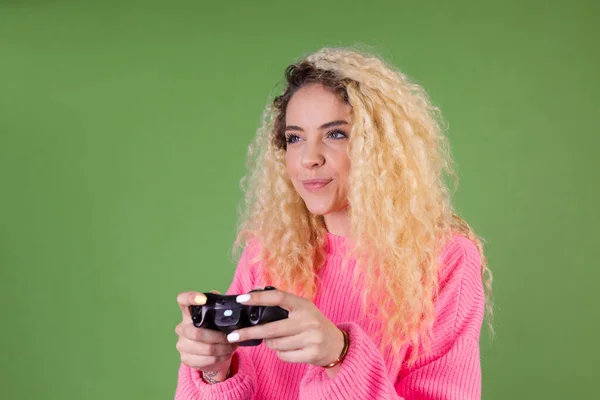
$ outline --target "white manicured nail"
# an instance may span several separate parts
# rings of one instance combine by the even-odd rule
[[[248,294],[243,294],[236,297],[236,301],[239,303],[244,303],[250,300],[250,295]]]
[[[235,332],[231,332],[227,337],[228,342],[237,342],[239,339],[240,338],[239,333]]]

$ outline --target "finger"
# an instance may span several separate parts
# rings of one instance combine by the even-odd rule
[[[265,339],[265,345],[269,348],[276,351],[283,351],[287,352],[295,350],[299,350],[306,347],[306,339],[304,334],[302,333],[292,336],[275,338],[269,339]]]
[[[201,370],[206,368],[215,366],[215,365],[223,362],[227,362],[231,359],[229,355],[221,356],[200,356],[186,353],[182,353],[180,356],[181,362],[189,366],[194,369]]]
[[[257,339],[277,338],[297,335],[302,332],[302,326],[293,320],[287,319],[277,321],[238,330],[231,333],[227,336],[227,340],[232,343],[248,340]]]
[[[175,330],[178,335],[194,341],[212,344],[216,344],[220,343],[225,344],[229,343],[226,338],[225,334],[221,332],[203,328],[197,328],[192,323],[182,322],[177,326]]]
[[[181,336],[176,345],[177,350],[181,353],[185,353],[202,356],[218,356],[231,355],[238,346],[234,344],[217,344],[205,343],[191,340],[185,337]]]
[[[226,295],[238,295],[241,293],[233,291],[232,293],[232,288],[230,288],[226,293]],[[263,287],[257,287],[259,286],[252,288],[252,291],[259,290],[263,291]]]
[[[319,356],[313,348],[305,348],[301,349],[288,351],[276,351],[278,358],[283,361],[293,363],[311,363]]]
[[[248,305],[279,306],[291,312],[304,306],[305,306],[308,301],[303,298],[290,293],[277,290],[269,290],[267,291],[261,291],[244,294],[237,296],[236,301],[243,304]]]
[[[180,309],[182,313],[183,320],[191,318],[189,307],[193,305],[203,305],[206,303],[207,299],[203,293],[197,292],[187,291],[189,292],[183,292],[178,294],[177,299]]]
[[[216,290],[212,290],[209,292],[215,294],[219,295],[222,294],[218,291]]]

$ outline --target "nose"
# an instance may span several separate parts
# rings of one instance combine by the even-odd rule
[[[318,143],[306,143],[304,154],[303,152],[301,163],[302,166],[308,169],[310,169],[324,165],[325,159]]]

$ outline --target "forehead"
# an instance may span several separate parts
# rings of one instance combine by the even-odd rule
[[[347,120],[350,124],[350,107],[338,99],[336,95],[319,84],[315,84],[303,87],[296,92],[289,101],[286,112],[286,125],[295,125],[307,128],[316,128],[325,123],[335,120]]]

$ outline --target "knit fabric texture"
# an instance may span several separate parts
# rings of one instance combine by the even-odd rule
[[[211,385],[203,382],[200,372],[182,363],[179,369],[175,400],[219,400],[294,399],[310,400],[327,399],[403,399],[408,400],[427,399],[462,400],[481,399],[481,375],[479,337],[483,320],[485,298],[481,275],[480,255],[474,243],[465,237],[456,235],[444,247],[439,257],[439,291],[435,306],[435,319],[429,351],[423,355],[423,348],[414,349],[408,343],[397,353],[379,350],[381,321],[375,319],[380,302],[373,302],[373,313],[361,312],[361,282],[357,286],[352,280],[354,261],[345,269],[341,268],[342,258],[349,245],[348,238],[327,233],[327,262],[319,273],[320,285],[314,303],[327,318],[349,334],[350,344],[347,354],[334,378],[329,378],[323,368],[304,364],[282,362],[274,351],[262,344],[256,347],[239,347],[235,353],[238,363],[238,373],[223,382]],[[269,285],[263,279],[261,262],[249,262],[260,249],[251,242],[243,251],[227,294],[247,293],[254,288]],[[417,362],[410,366],[405,361],[413,351],[419,351]]]

